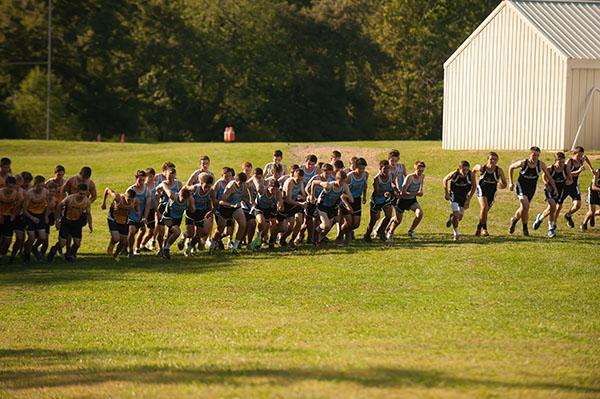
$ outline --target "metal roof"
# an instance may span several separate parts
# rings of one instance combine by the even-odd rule
[[[578,59],[600,59],[600,1],[579,1],[573,0],[569,1],[511,0],[509,2],[536,27],[545,37],[549,41],[569,58]]]

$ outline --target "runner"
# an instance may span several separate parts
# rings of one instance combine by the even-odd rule
[[[536,146],[530,148],[528,158],[514,162],[509,168],[509,188],[511,191],[515,190],[520,203],[519,207],[512,218],[509,231],[510,235],[514,233],[517,222],[521,219],[523,227],[523,236],[529,236],[528,225],[528,214],[531,202],[536,191],[537,182],[541,174],[545,175],[549,186],[551,187],[553,194],[557,193],[557,189],[555,185],[554,181],[548,172],[546,164],[539,159],[541,150]],[[513,173],[515,169],[520,169],[518,181],[516,187],[513,181]]]
[[[488,214],[494,202],[498,186],[502,189],[507,187],[506,177],[503,170],[497,165],[499,158],[498,154],[494,152],[489,152],[486,163],[483,165],[478,164],[473,168],[473,172],[480,174],[477,187],[477,194],[480,206],[480,211],[479,222],[475,234],[477,236],[489,236],[489,232],[487,224]]]
[[[470,200],[476,189],[476,182],[474,174],[470,170],[470,163],[464,160],[460,162],[458,169],[449,173],[443,180],[443,184],[445,193],[445,199],[450,202],[452,212],[446,224],[446,227],[453,226],[453,241],[459,240],[459,224],[463,217],[465,209],[468,209]]]

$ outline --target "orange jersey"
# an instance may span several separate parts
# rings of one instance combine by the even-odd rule
[[[23,196],[21,192],[16,190],[10,190],[10,193],[8,193],[9,189],[4,188],[0,190],[0,214],[4,216],[14,216],[17,214],[17,210],[18,206],[21,202],[23,200]]]
[[[32,214],[41,214],[45,213],[46,209],[48,206],[47,192],[44,190],[36,199],[36,194],[31,189],[30,194],[29,203],[27,209],[28,212]]]
[[[65,203],[66,207],[65,210],[65,216],[67,220],[75,221],[80,219],[82,213],[86,210],[89,205],[89,200],[86,196],[79,200],[77,195],[71,195],[66,198]]]
[[[134,209],[135,202],[133,199],[130,203],[126,203],[123,199],[119,202],[115,201],[112,205],[111,208],[111,213],[113,218],[116,223],[123,224],[127,223],[128,214],[133,207]]]

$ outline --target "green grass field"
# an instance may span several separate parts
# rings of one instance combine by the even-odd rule
[[[353,155],[365,155],[371,164],[394,147],[408,165],[421,158],[427,162],[425,196],[420,201],[426,214],[414,242],[405,237],[408,221],[399,227],[397,240],[391,244],[359,242],[349,247],[327,247],[317,252],[307,248],[292,252],[279,251],[239,256],[202,254],[188,259],[176,252],[170,263],[149,254],[116,263],[104,256],[108,233],[100,201],[94,204],[95,232],[84,231],[83,244],[77,264],[64,263],[0,266],[0,397],[335,397],[339,398],[394,397],[458,398],[463,397],[600,397],[600,229],[569,230],[561,219],[556,239],[545,238],[545,226],[529,238],[508,235],[508,219],[518,205],[513,193],[501,191],[488,221],[492,238],[473,238],[479,206],[474,202],[461,227],[465,240],[455,244],[444,224],[450,207],[443,199],[442,178],[464,157],[474,164],[485,160],[485,152],[443,152],[439,142],[364,142],[304,144],[117,144],[2,140],[0,155],[12,158],[14,171],[26,170],[49,177],[55,164],[64,163],[70,176],[84,165],[90,165],[99,191],[108,185],[119,190],[126,188],[137,168],[160,165],[166,158],[176,163],[180,178],[195,170],[200,155],[209,154],[214,172],[226,165],[238,168],[245,159],[262,166],[277,147],[283,150],[286,165],[300,160],[308,151],[324,156],[337,147],[347,160]],[[500,165],[506,169],[510,161],[526,155],[521,152],[501,152]],[[538,190],[532,214],[545,207]],[[590,183],[589,171],[581,178],[583,188]],[[583,210],[574,217],[580,223]]]

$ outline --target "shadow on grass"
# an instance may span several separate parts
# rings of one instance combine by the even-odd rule
[[[27,265],[17,262],[11,265],[4,264],[0,265],[0,285],[45,284],[85,281],[112,281],[131,280],[132,276],[127,273],[149,272],[154,273],[211,273],[225,268],[244,266],[250,264],[254,266],[259,262],[269,263],[274,262],[284,266],[286,257],[312,257],[326,255],[344,255],[365,257],[375,253],[380,254],[384,251],[409,251],[422,249],[475,250],[479,251],[487,247],[516,244],[547,245],[552,244],[555,249],[561,245],[597,245],[598,237],[587,235],[557,237],[550,239],[543,237],[528,237],[504,235],[488,237],[464,236],[460,242],[453,242],[448,234],[424,234],[413,240],[406,237],[400,237],[391,243],[378,240],[368,243],[361,240],[356,240],[345,246],[337,246],[331,241],[316,249],[309,245],[305,244],[295,250],[278,248],[274,250],[264,250],[253,253],[243,253],[239,256],[233,256],[229,250],[210,255],[206,252],[187,258],[175,251],[171,260],[167,261],[151,254],[137,256],[131,259],[123,258],[117,263],[105,254],[82,252],[76,264],[68,263],[58,257],[53,264],[33,262]]]
[[[439,371],[407,368],[374,366],[367,368],[344,370],[317,368],[214,367],[187,367],[179,365],[175,367],[156,365],[133,365],[125,367],[87,367],[78,360],[88,355],[95,364],[104,356],[113,356],[110,352],[97,351],[81,352],[58,351],[39,349],[22,349],[20,350],[0,350],[0,361],[4,364],[12,359],[19,361],[23,368],[15,370],[14,364],[0,374],[0,385],[4,388],[13,390],[69,387],[73,385],[86,386],[116,382],[126,382],[138,384],[191,384],[241,386],[261,384],[261,385],[282,386],[309,381],[358,384],[365,387],[388,388],[399,388],[407,386],[419,386],[427,388],[445,387],[456,388],[518,389],[575,392],[600,393],[600,387],[566,384],[538,381],[516,382],[491,379],[462,377]],[[61,370],[48,370],[48,365],[57,365]],[[43,365],[43,371],[34,369]]]

